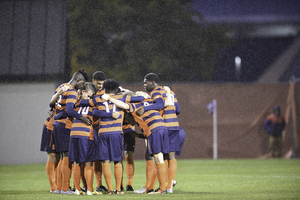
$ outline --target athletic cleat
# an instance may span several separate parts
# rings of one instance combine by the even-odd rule
[[[144,193],[150,194],[154,193],[154,190],[152,189],[150,190],[148,190]]]
[[[150,194],[166,194],[166,191],[163,191],[159,189],[159,190],[152,193],[147,193]]]
[[[106,194],[111,195],[115,194],[114,193],[113,191],[110,191]]]
[[[95,191],[91,192],[88,190],[87,189],[86,195],[102,195],[102,192],[99,192]]]
[[[66,194],[71,195],[76,193],[74,192],[70,189],[66,191],[61,190],[61,194]]]
[[[126,187],[126,191],[134,191],[134,190],[131,185],[127,185]]]
[[[138,190],[134,190],[133,193],[144,193],[148,190],[144,187],[142,187],[142,188]]]
[[[97,193],[98,192],[108,192],[107,188],[104,186],[102,185],[96,188]]]
[[[56,194],[60,194],[61,192],[61,191],[57,189],[53,191],[51,190],[50,189],[50,193]]]
[[[124,192],[116,190],[115,191],[114,193],[117,194],[124,194]]]
[[[166,193],[173,193],[173,188],[169,188],[171,189],[166,189]]]
[[[124,191],[124,188],[121,184],[120,191]]]
[[[177,183],[176,180],[173,180],[173,187],[175,187]]]
[[[77,190],[75,190],[75,195],[85,195],[85,192]]]
[[[81,187],[81,191],[85,192],[86,194],[87,190],[87,186],[86,186],[82,188]]]

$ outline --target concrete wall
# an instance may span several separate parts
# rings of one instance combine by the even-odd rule
[[[181,158],[213,158],[213,138],[212,117],[206,109],[206,105],[215,98],[218,103],[218,158],[256,158],[261,157],[269,153],[268,146],[268,136],[263,127],[263,123],[267,115],[271,112],[274,105],[280,105],[282,108],[282,112],[288,119],[290,114],[287,112],[289,108],[287,99],[289,95],[290,88],[289,84],[277,84],[261,85],[257,84],[229,85],[176,84],[168,85],[175,91],[181,108],[181,113],[179,116],[180,125],[185,129],[187,135]],[[47,116],[49,101],[56,87],[55,83],[17,83],[15,84],[0,84],[0,164],[42,163],[47,161],[47,156],[45,152],[40,152],[40,143],[42,132],[42,127]],[[136,139],[136,149],[134,155],[134,159],[144,159],[145,150],[145,144],[143,139]],[[290,126],[288,123],[284,138],[283,153],[285,154],[289,152],[291,148],[291,139]],[[295,86],[296,116],[299,119],[300,87],[300,83]],[[138,85],[121,85],[134,91],[143,90],[142,83]],[[297,147],[300,144],[299,123],[298,121],[296,137]],[[300,148],[297,148],[296,156],[300,158]]]
[[[49,102],[53,92],[56,88],[54,83],[41,83],[35,84],[23,83],[17,84],[0,84],[0,92],[1,90],[0,100],[0,164],[12,164],[35,163],[47,162],[47,154],[39,151],[43,123],[47,117],[47,111],[49,107]]]

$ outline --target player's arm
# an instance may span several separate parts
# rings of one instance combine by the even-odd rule
[[[69,86],[65,85],[59,89],[52,97],[50,101],[50,107],[53,108],[55,107],[55,104],[60,95],[64,93],[64,92],[68,90]]]
[[[139,117],[140,116],[145,112],[149,110],[161,110],[163,109],[165,104],[163,98],[156,98],[153,103],[152,105],[145,106],[137,110],[136,113]]]
[[[107,113],[107,112],[103,110],[99,110],[95,108],[96,109],[93,109],[92,115],[99,118],[115,118],[115,119],[119,118],[120,114],[121,113],[117,112],[109,113],[111,112]]]
[[[128,104],[123,102],[123,101],[118,100],[111,97],[107,94],[105,94],[101,96],[102,99],[107,100],[113,103],[118,107],[122,109],[128,110],[130,108]]]
[[[69,102],[67,101],[66,107],[66,111],[68,115],[69,116],[77,118],[75,119],[79,119],[81,120],[87,125],[91,125],[92,123],[91,119],[88,117],[83,116],[74,110],[75,103],[73,102]]]
[[[66,111],[62,111],[60,112],[52,117],[54,118],[52,119],[56,120],[63,119],[67,117],[68,117],[68,115]]]

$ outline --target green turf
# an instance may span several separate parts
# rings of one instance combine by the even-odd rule
[[[135,194],[125,191],[125,195],[119,195],[83,196],[65,195],[49,194],[49,185],[45,170],[45,164],[11,165],[0,165],[0,199],[96,199],[157,199],[197,199],[281,199],[300,199],[300,159],[294,159],[290,160],[284,159],[268,159],[262,160],[256,159],[226,160],[228,159],[214,160],[178,160],[178,169],[176,177],[177,184],[173,194],[152,195],[146,194]],[[140,189],[145,183],[145,161],[135,161],[135,174],[133,186],[134,189]],[[126,185],[126,177],[124,182]]]

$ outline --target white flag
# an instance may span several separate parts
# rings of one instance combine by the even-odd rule
[[[216,108],[216,102],[214,99],[213,101],[206,105],[206,108],[211,115],[215,110]]]

